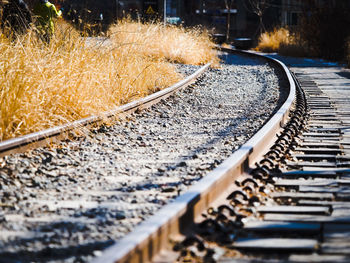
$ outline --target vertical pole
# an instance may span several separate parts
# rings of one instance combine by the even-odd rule
[[[164,18],[164,27],[166,24],[166,16],[167,2],[168,1],[164,0],[164,16],[163,14]]]

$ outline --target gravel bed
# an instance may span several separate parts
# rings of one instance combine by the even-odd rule
[[[217,166],[257,131],[281,103],[285,94],[280,91],[280,87],[286,87],[286,83],[279,72],[263,60],[223,54],[221,58],[231,64],[223,64],[220,69],[210,69],[197,83],[149,109],[117,121],[111,125],[92,129],[86,132],[86,136],[77,136],[50,148],[39,148],[23,154],[18,154],[0,158],[0,262],[38,262],[42,261],[59,262],[85,262],[101,254],[101,250],[109,246],[132,230],[134,226],[151,215]],[[179,65],[178,70],[187,76],[199,67]]]

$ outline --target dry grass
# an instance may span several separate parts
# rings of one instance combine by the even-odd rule
[[[277,52],[279,49],[281,44],[289,44],[293,41],[291,37],[288,29],[282,28],[277,28],[270,32],[266,32],[262,34],[259,38],[259,42],[257,47],[255,48],[259,51],[266,52]]]
[[[213,49],[215,44],[211,41],[207,32],[200,31],[199,29],[192,29],[188,30],[182,27],[170,26],[171,25],[164,27],[161,23],[144,24],[137,22],[132,22],[128,20],[125,20],[110,29],[110,33],[112,41],[120,45],[127,43],[137,44],[141,48],[140,52],[146,56],[156,59],[164,58],[171,62],[175,62],[187,64],[199,65],[211,62],[218,66],[219,60],[216,51]]]
[[[304,41],[303,42],[298,34],[293,34],[286,28],[277,28],[270,32],[265,32],[259,37],[259,41],[258,45],[255,50],[269,53],[270,52],[277,52],[282,55],[300,57],[311,56],[315,56],[311,51],[307,49],[307,46]]]
[[[231,49],[232,47],[230,44],[224,43],[220,45],[222,46],[220,47]]]
[[[187,55],[183,45],[178,44],[177,49],[172,51],[168,50],[160,54],[151,45],[145,46],[128,36],[132,35],[138,36],[137,28],[138,24],[132,23],[128,26],[126,22],[122,24],[122,31],[128,32],[123,40],[121,34],[115,35],[119,44],[113,45],[110,41],[102,42],[98,44],[89,44],[70,26],[62,22],[56,31],[56,35],[48,46],[38,40],[33,31],[11,43],[4,37],[0,36],[0,140],[6,139],[51,127],[105,111],[173,84],[180,79],[173,66],[162,57],[165,56],[167,60],[192,63],[185,59]],[[152,39],[156,42],[167,43],[176,40],[170,37],[172,28],[165,29],[169,34],[165,36],[153,30],[156,26],[159,30],[160,25],[151,25],[148,30],[147,39]],[[194,49],[198,48],[199,42],[204,40],[200,35],[195,39],[196,32],[186,39],[185,32],[181,29],[183,41],[194,41],[192,53],[197,65],[207,62],[209,58],[200,59],[200,55],[195,55]],[[174,59],[167,56],[166,52],[173,53]],[[142,26],[146,32],[148,26]],[[164,42],[163,37],[168,39]]]

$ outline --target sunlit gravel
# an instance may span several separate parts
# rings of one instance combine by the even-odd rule
[[[6,262],[55,261],[73,262],[88,261],[93,257],[100,255],[100,251],[109,246],[132,230],[134,226],[154,213],[212,170],[255,133],[268,119],[282,100],[284,92],[280,93],[280,87],[285,88],[286,84],[278,72],[263,60],[252,59],[235,55],[223,55],[223,60],[229,62],[218,69],[210,69],[197,83],[149,109],[133,115],[126,119],[121,119],[112,125],[89,130],[88,138],[78,136],[73,140],[68,140],[53,148],[40,148],[26,153],[0,158],[0,194],[1,198],[0,215],[0,263],[5,258]],[[179,70],[184,74],[189,74],[199,67],[178,65]]]

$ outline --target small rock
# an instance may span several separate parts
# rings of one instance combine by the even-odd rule
[[[121,220],[126,219],[126,215],[124,211],[119,211],[115,214],[115,218],[118,220]]]
[[[96,250],[94,252],[93,250],[93,255],[96,257],[100,257],[102,255],[102,251]]]
[[[158,172],[163,173],[167,170],[163,167],[159,167],[158,170]]]
[[[188,164],[184,161],[180,162],[178,166],[181,167],[186,167],[187,165]]]
[[[166,188],[162,188],[161,192],[166,193],[170,193],[175,191],[176,189],[173,187],[168,187]]]

